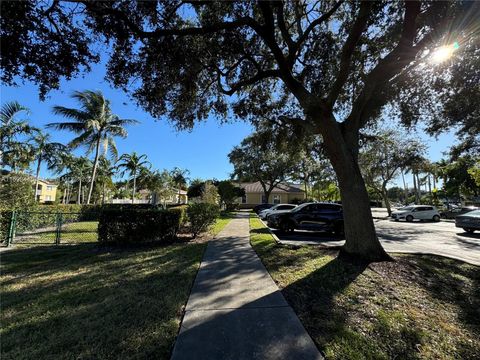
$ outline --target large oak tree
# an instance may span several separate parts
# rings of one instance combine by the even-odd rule
[[[277,105],[278,116],[270,121],[299,122],[308,132],[322,135],[326,152],[337,174],[344,209],[346,240],[344,252],[372,260],[388,258],[377,239],[369,208],[369,199],[358,165],[359,131],[375,119],[384,106],[418,82],[419,78],[409,76],[427,55],[427,51],[456,40],[461,44],[471,41],[479,16],[479,5],[475,2],[408,1],[404,2],[374,1],[357,2],[341,0],[309,1],[214,2],[173,0],[144,2],[126,1],[54,1],[47,5],[43,3],[18,5],[2,2],[2,52],[3,80],[13,84],[16,75],[38,82],[42,95],[50,88],[58,86],[58,78],[75,75],[78,69],[98,60],[95,54],[87,50],[97,34],[111,46],[107,77],[117,86],[129,91],[140,105],[156,117],[167,115],[181,129],[189,128],[213,112],[226,118],[232,113],[243,118],[259,118]],[[43,46],[47,49],[44,57],[34,50]]]

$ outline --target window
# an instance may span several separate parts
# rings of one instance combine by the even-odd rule
[[[273,195],[273,203],[275,204],[279,204],[280,202],[280,195]]]
[[[45,197],[45,201],[52,201],[52,199],[50,195],[46,195]]]
[[[246,195],[243,195],[242,198],[241,202],[242,200],[242,204],[246,204],[247,200]]]
[[[46,186],[46,191],[52,191],[53,190],[53,186],[49,185]]]

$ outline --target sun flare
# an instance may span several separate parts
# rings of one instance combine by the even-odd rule
[[[432,62],[438,64],[443,62],[451,58],[454,52],[458,47],[458,43],[454,42],[456,43],[454,43],[450,45],[445,45],[438,48],[434,50],[431,56],[431,58]]]

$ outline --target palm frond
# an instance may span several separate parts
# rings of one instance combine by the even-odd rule
[[[53,113],[57,115],[60,115],[64,117],[76,120],[79,122],[83,122],[87,121],[90,117],[91,114],[85,111],[77,109],[69,108],[61,106],[54,106],[53,109]]]
[[[20,104],[16,101],[12,101],[4,104],[0,110],[0,118],[2,125],[6,125],[11,122],[12,122],[14,118],[18,113],[23,112],[29,113],[29,109]]]

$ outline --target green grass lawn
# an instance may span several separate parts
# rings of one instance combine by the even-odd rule
[[[98,221],[85,221],[81,222],[64,223],[61,228],[60,243],[83,243],[96,242],[98,238],[97,233],[98,225]],[[56,234],[56,230],[55,226],[51,226],[42,229],[38,229],[21,233],[17,233],[13,243],[20,244],[46,244],[48,245],[55,244]]]
[[[164,247],[116,250],[112,251],[103,250],[89,243],[73,246],[23,248],[6,251],[1,254],[1,355],[1,359],[168,359],[179,327],[183,307],[186,302],[206,244],[177,244]]]
[[[211,229],[210,232],[213,236],[216,236],[234,217],[235,219],[235,214],[230,212],[222,212],[218,218],[217,218],[216,222]]]
[[[330,359],[480,359],[480,267],[441,257],[422,255],[395,255],[395,262],[364,265],[347,263],[336,258],[336,252],[313,246],[290,247],[277,244],[262,223],[255,217],[250,219],[252,245],[319,348]]]

